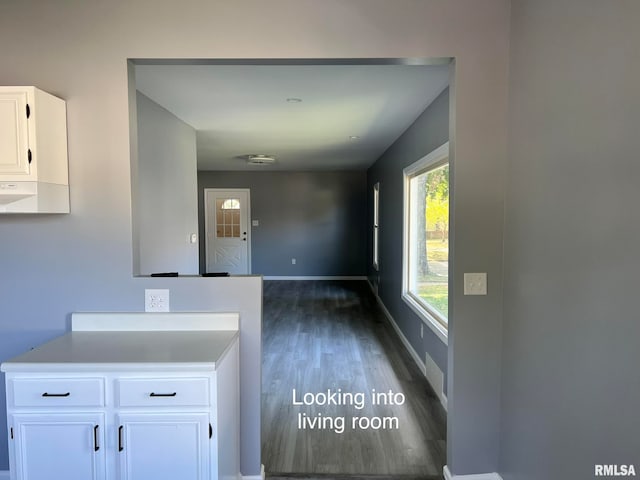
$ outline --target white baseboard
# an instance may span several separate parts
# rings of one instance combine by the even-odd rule
[[[367,276],[263,276],[263,280],[367,280]]]
[[[397,324],[395,320],[378,295],[370,281],[367,281],[378,303],[406,348],[423,374],[427,379],[432,388],[437,395],[445,411],[447,410],[447,399],[443,392],[443,380],[444,376],[442,372],[427,353],[424,360],[420,357],[403,333]],[[426,360],[429,364],[425,363]]]
[[[243,475],[241,476],[242,480],[264,480],[265,478],[264,474],[260,475]]]
[[[241,479],[244,480],[265,480],[265,473],[264,464],[261,464],[261,471],[260,475],[241,475]],[[1,478],[0,476],[0,480],[2,480]]]
[[[445,480],[502,480],[501,476],[495,472],[482,474],[460,475],[452,475],[447,465],[443,470]]]
[[[424,362],[417,353],[401,330],[395,321],[395,320],[379,297],[376,297],[380,306],[404,345],[418,366],[421,372],[426,376],[426,366]],[[432,386],[435,391],[435,387],[433,384]]]
[[[10,472],[8,471],[0,471],[0,480],[9,480],[10,478]]]

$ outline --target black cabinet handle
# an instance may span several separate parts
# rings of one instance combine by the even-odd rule
[[[123,451],[122,437],[123,427],[124,426],[119,426],[118,433],[118,450],[119,452]]]
[[[99,425],[95,425],[94,430],[94,450],[95,452],[99,451],[98,436],[98,431]]]
[[[50,393],[46,392],[42,394],[42,397],[66,397],[70,396],[70,392],[62,393],[64,394],[56,393]]]
[[[151,397],[175,397],[177,394],[177,392],[167,393],[158,393],[152,392],[148,395]]]

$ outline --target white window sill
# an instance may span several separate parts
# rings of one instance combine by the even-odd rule
[[[409,295],[407,293],[403,293],[402,298],[414,312],[436,335],[445,345],[448,345],[448,331],[419,303]]]

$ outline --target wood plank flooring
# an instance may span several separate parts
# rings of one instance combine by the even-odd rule
[[[314,479],[371,478],[442,479],[442,469],[446,459],[446,416],[436,396],[399,339],[378,305],[366,282],[362,281],[265,281],[263,313],[262,426],[262,461],[269,478],[299,478]],[[335,392],[364,394],[365,406],[359,410],[355,405],[293,405],[293,389],[300,401],[305,393]],[[298,425],[299,413],[317,421],[345,417],[344,432],[338,434],[339,428],[312,428],[301,429]],[[371,391],[402,393],[406,399],[404,405],[371,405]],[[397,418],[398,428],[362,429],[374,417],[390,419],[386,427],[393,427],[393,418]],[[367,417],[363,424],[352,425],[353,417]]]

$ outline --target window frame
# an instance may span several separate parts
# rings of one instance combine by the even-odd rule
[[[428,304],[418,299],[409,289],[409,277],[410,267],[409,263],[410,241],[410,180],[416,176],[440,167],[445,164],[449,163],[450,155],[449,142],[447,142],[403,169],[403,219],[402,288],[401,297],[414,312],[446,345],[448,341],[448,318],[445,318],[433,308],[429,308]],[[450,180],[449,195],[451,199],[452,186]],[[451,291],[449,276],[449,292]],[[448,217],[451,218],[451,210]]]
[[[379,201],[380,189],[380,183],[378,182],[373,185],[373,228],[372,251],[373,260],[372,261],[373,268],[377,271],[379,271],[380,264],[379,259],[380,246],[379,229],[380,205]]]

